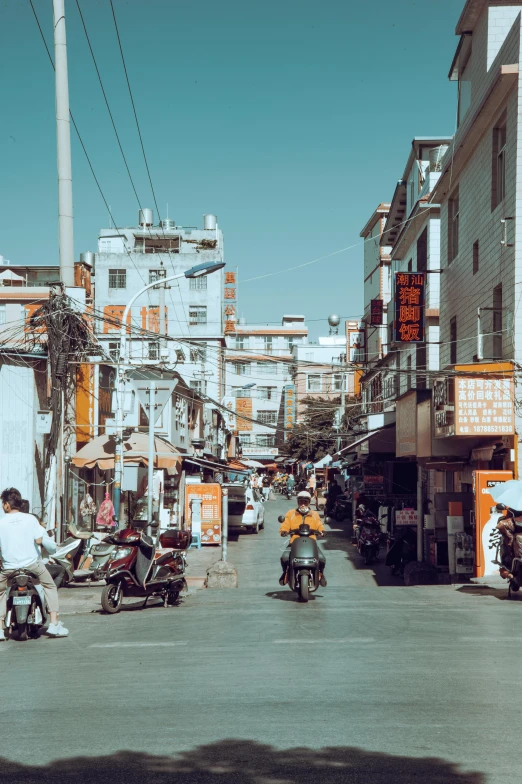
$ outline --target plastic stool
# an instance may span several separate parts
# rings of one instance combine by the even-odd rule
[[[190,546],[189,550],[190,549],[194,548],[198,549],[201,549],[201,534],[199,533],[192,533],[192,538]]]

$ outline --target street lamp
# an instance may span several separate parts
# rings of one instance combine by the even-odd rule
[[[120,505],[121,485],[123,469],[123,415],[122,404],[125,382],[121,366],[126,360],[126,347],[127,320],[131,308],[137,298],[149,289],[157,286],[159,281],[155,280],[142,288],[131,297],[124,311],[120,331],[119,362],[117,366],[117,405],[116,418],[117,444],[115,456],[114,501],[115,516],[118,521],[120,517]],[[224,268],[225,262],[205,262],[197,265],[181,273],[161,278],[162,285],[174,280],[184,278],[192,279],[205,276]],[[153,413],[149,412],[149,418]]]

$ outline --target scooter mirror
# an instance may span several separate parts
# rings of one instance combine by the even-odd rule
[[[281,515],[278,517],[278,521],[281,523],[283,523],[285,519],[285,517]]]

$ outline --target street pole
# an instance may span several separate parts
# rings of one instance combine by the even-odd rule
[[[221,561],[226,562],[227,561],[228,551],[228,488],[223,488],[222,493],[222,556]]]
[[[65,287],[74,287],[73,201],[72,196],[72,176],[69,103],[66,34],[64,0],[53,0],[54,32],[54,47],[56,110],[57,149],[58,191],[58,216],[60,279]]]
[[[116,434],[114,486],[113,493],[113,502],[115,513],[115,518],[118,523],[118,528],[123,528],[120,512],[121,500],[121,490],[123,471],[123,408],[124,380],[124,374],[121,369],[119,362],[116,369],[116,382],[115,386],[116,396]]]
[[[156,383],[153,381],[149,381],[149,433],[148,466],[148,480],[147,503],[147,535],[151,537],[152,529],[153,501],[153,485],[154,463],[154,444],[155,414],[155,401]]]

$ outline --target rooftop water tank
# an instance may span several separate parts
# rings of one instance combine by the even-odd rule
[[[146,227],[153,226],[153,211],[147,208],[143,208],[145,209],[139,210],[139,216],[138,220],[139,226]]]
[[[204,230],[216,230],[217,224],[217,216],[213,214],[205,214],[203,217],[204,226]]]
[[[430,172],[440,172],[442,167],[442,161],[448,149],[448,145],[441,145],[431,149],[429,153],[429,164]]]
[[[176,227],[175,221],[171,219],[166,218],[160,221],[160,227],[164,230],[168,231],[169,230],[174,230]]]
[[[95,263],[95,253],[90,251],[86,252],[80,253],[80,263],[83,263],[93,267]]]

